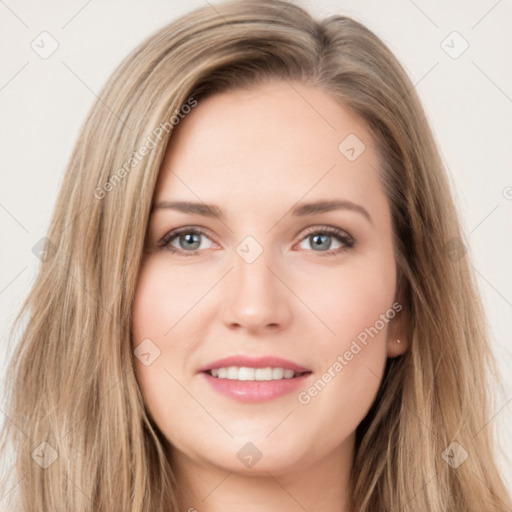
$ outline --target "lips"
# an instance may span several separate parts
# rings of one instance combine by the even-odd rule
[[[235,355],[214,361],[200,368],[198,373],[208,386],[217,393],[235,401],[246,403],[264,402],[289,395],[305,384],[313,378],[311,370],[292,361],[274,356],[262,356],[258,357],[239,355]]]

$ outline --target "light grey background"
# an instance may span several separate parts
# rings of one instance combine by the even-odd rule
[[[505,389],[496,395],[496,405],[487,427],[497,430],[504,474],[512,490],[512,464],[504,459],[512,453],[511,419],[512,413],[511,343],[512,317],[512,176],[510,172],[512,157],[512,46],[510,39],[512,8],[510,0],[450,1],[402,0],[304,1],[298,2],[317,15],[346,14],[363,22],[386,42],[405,66],[422,100],[450,175],[463,227],[469,235],[469,249],[491,327],[493,348],[505,381]],[[0,0],[0,229],[2,248],[0,258],[0,379],[5,370],[8,347],[7,329],[28,291],[38,269],[39,260],[32,254],[32,247],[44,236],[66,165],[79,129],[101,88],[114,68],[131,49],[157,29],[194,7],[209,4],[214,8],[215,1],[114,0],[30,1]],[[57,50],[44,60],[30,47],[45,30],[59,43]],[[467,43],[467,50],[457,56]],[[0,410],[0,424],[5,417]]]

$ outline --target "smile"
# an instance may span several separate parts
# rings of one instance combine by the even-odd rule
[[[294,378],[302,374],[301,372],[296,372],[292,370],[278,367],[271,368],[273,367],[259,368],[230,366],[228,367],[222,367],[210,370],[208,372],[211,376],[217,378],[244,381],[266,381],[287,379]]]

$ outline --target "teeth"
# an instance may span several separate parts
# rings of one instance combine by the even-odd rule
[[[237,379],[238,377],[238,370],[236,367],[232,366],[227,368],[227,373],[226,377],[229,379]]]
[[[245,381],[267,381],[274,380],[289,379],[299,375],[291,369],[266,367],[268,368],[261,368],[241,367],[231,366],[209,370],[211,375],[218,378]]]
[[[248,381],[251,380],[255,380],[255,369],[253,368],[245,367],[241,367],[238,369],[235,367],[230,367],[235,369],[231,371],[239,373],[238,374],[237,376],[235,373],[235,379]]]
[[[273,368],[272,371],[272,379],[282,379],[284,375],[285,370],[281,368]]]

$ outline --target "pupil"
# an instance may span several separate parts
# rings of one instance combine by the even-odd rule
[[[188,248],[196,249],[198,247],[191,247],[190,244],[195,244],[200,245],[199,236],[198,234],[192,233],[188,233],[190,234],[182,235],[183,240],[184,239],[186,240],[187,245],[189,243]]]
[[[313,244],[317,247],[329,249],[330,245],[330,236],[328,235],[315,235],[312,237],[314,241]],[[319,241],[319,243],[316,242]]]

